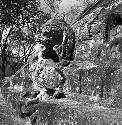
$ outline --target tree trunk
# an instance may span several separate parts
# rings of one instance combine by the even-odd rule
[[[81,84],[82,80],[81,71],[79,73],[79,91],[80,95],[82,92],[82,88]]]
[[[104,79],[105,78],[101,77],[101,90],[100,97],[103,98],[104,94]]]
[[[2,62],[1,66],[2,74],[2,79],[4,79],[6,75],[6,71],[5,73],[6,69],[6,61],[7,57],[6,53],[7,45],[8,38],[11,34],[11,33],[13,30],[13,24],[9,31],[6,37],[3,41],[3,47],[1,47],[1,56]],[[2,43],[2,37],[0,42]]]
[[[6,71],[5,73],[6,69],[6,41],[3,45],[3,48],[1,52],[2,63],[1,67],[2,73],[2,79],[4,79],[6,75]]]

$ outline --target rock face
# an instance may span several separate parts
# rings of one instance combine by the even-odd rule
[[[43,53],[43,58],[47,59],[51,59],[55,62],[60,62],[62,58],[63,59],[67,60],[72,61],[74,56],[75,42],[76,44],[75,38],[75,34],[69,24],[68,24],[63,20],[57,19],[58,17],[56,16],[55,18],[48,21],[44,26],[42,30],[42,34],[45,39],[41,42],[46,48]],[[54,46],[56,46],[57,44],[57,51],[54,50]]]
[[[112,37],[111,35],[111,31],[117,32],[116,31],[117,27],[121,25],[122,20],[121,17],[121,12],[120,14],[121,8],[121,2],[115,2],[107,4],[107,8],[105,5],[106,3],[104,3],[106,1],[103,1],[102,5],[98,5],[100,6],[94,10],[89,14],[87,15],[82,19],[75,24],[73,26],[74,29],[78,40],[79,42],[79,46],[81,43],[81,46],[84,42],[88,44],[89,47],[91,45],[88,43],[92,43],[92,40],[97,43],[98,45],[99,41],[101,43],[105,42],[105,43],[109,42]],[[118,34],[113,33],[116,35]],[[90,41],[91,39],[91,42],[88,41]],[[110,9],[109,7],[110,5]]]
[[[61,67],[64,67],[70,64],[70,61],[73,61],[74,57],[75,44],[76,42],[75,38],[75,34],[71,27],[65,21],[61,19],[59,19],[60,15],[59,13],[54,19],[50,20],[46,23],[42,29],[42,35],[43,39],[41,42],[41,44],[45,46],[45,49],[43,50],[41,55],[38,54],[38,59],[34,61],[33,62],[29,67],[29,69],[33,82],[34,88],[39,88],[43,87],[48,88],[57,88],[59,85],[60,84],[60,87],[64,85],[61,85],[61,84],[65,84],[62,82],[65,82],[65,75],[64,75],[62,70]]]
[[[121,15],[122,4],[120,1],[116,1],[108,3],[104,0],[98,7],[89,14],[84,17],[84,18],[80,20],[75,24],[73,26],[76,36],[78,42],[76,44],[75,62],[76,68],[73,69],[69,67],[69,70],[67,66],[66,72],[70,72],[68,75],[67,81],[73,89],[70,89],[74,92],[76,92],[76,87],[79,87],[78,91],[79,93],[81,89],[86,91],[85,93],[87,93],[91,94],[94,90],[98,92],[98,93],[102,93],[99,91],[102,91],[101,84],[103,84],[104,92],[110,94],[110,87],[111,89],[112,85],[114,82],[111,78],[115,71],[116,72],[120,67],[121,69],[121,61],[122,57],[121,44],[122,32],[121,34],[122,20],[122,13]],[[89,64],[91,63],[95,65],[93,66],[89,66],[89,69],[88,67],[84,65],[84,63]],[[72,77],[69,76],[71,75]],[[108,87],[109,89],[106,88]]]

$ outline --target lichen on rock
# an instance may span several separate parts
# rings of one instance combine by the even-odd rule
[[[58,87],[58,84],[61,78],[61,77],[57,71],[56,72],[55,67],[50,65],[52,63],[48,61],[50,60],[43,60],[42,62],[31,65],[31,68],[29,69],[33,69],[32,68],[36,70],[33,70],[32,75],[32,76],[34,83],[32,83],[36,85],[33,85],[40,88],[44,87],[49,88],[54,88]]]

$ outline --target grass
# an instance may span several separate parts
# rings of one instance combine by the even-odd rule
[[[24,120],[17,116],[15,109],[13,109],[11,104],[8,103],[2,95],[1,90],[0,88],[0,125],[27,125],[27,120]]]
[[[46,125],[44,124],[51,125],[94,125],[112,125],[111,123],[115,122],[113,121],[120,122],[122,119],[122,111],[119,109],[113,108],[108,108],[104,106],[95,105],[97,104],[97,103],[89,99],[89,96],[82,95],[74,93],[67,93],[67,98],[65,99],[55,100],[53,99],[48,101],[44,101],[40,102],[38,110],[38,113],[36,114],[38,123],[34,125],[41,125],[39,124]],[[21,118],[17,116],[16,112],[9,103],[6,102],[1,93],[0,95],[0,124],[3,125],[29,125],[28,121],[25,119],[21,119]],[[7,93],[4,97],[7,96],[8,92],[7,88],[5,91],[4,89],[4,94]],[[104,100],[101,101],[103,101],[102,103],[104,104]],[[17,94],[16,97],[19,97]],[[33,108],[33,107],[34,106],[30,107]]]

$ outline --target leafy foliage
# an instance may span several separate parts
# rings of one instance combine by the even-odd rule
[[[17,1],[13,0],[8,0],[10,1],[4,0],[6,1],[2,0],[0,2],[0,11],[1,15],[0,24],[0,40],[1,46],[0,50],[1,54],[1,61],[2,59],[1,66],[2,78],[4,78],[6,76],[5,71],[6,73],[6,69],[5,67],[11,63],[7,63],[7,55],[8,51],[14,54],[15,55],[13,55],[18,62],[22,62],[25,63],[28,61],[29,57],[32,53],[34,44],[35,44],[35,36],[39,33],[41,32],[41,28],[42,24],[50,18],[49,14],[45,14],[40,8],[39,10],[39,3],[38,3],[34,0],[26,0],[28,1],[20,0]],[[9,65],[13,68],[14,67],[13,65]]]

